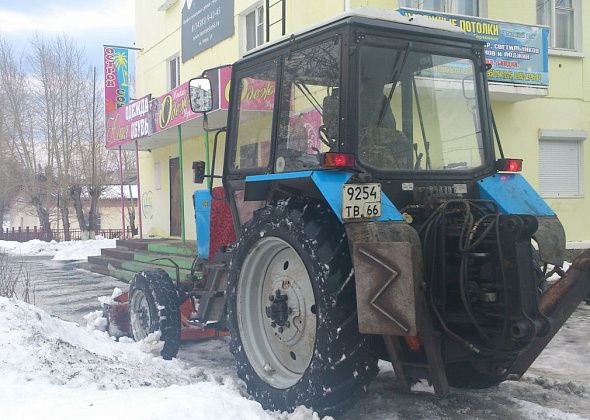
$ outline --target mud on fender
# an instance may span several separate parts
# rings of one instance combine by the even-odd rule
[[[354,267],[355,277],[359,330],[362,333],[400,336],[417,335],[417,311],[419,295],[418,290],[422,280],[422,259],[420,241],[416,231],[404,222],[391,222],[357,222],[345,224]]]

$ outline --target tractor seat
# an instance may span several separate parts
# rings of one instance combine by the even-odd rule
[[[214,257],[221,248],[229,245],[236,241],[236,236],[229,201],[226,199],[224,187],[220,186],[212,188],[211,197],[210,232],[209,261],[213,261]]]

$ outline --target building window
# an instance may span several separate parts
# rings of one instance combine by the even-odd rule
[[[576,0],[537,0],[537,23],[552,27],[550,44],[553,48],[573,50],[577,49],[579,25],[578,21],[579,7],[579,2]]]
[[[481,16],[480,4],[480,0],[399,0],[400,7],[404,7],[441,12],[475,16]]]
[[[586,134],[580,135],[570,135],[569,131],[560,136],[559,132],[542,135],[539,144],[539,190],[542,196],[547,197],[560,198],[583,197],[583,140]]]
[[[180,60],[178,55],[177,55],[167,60],[168,84],[168,89],[171,90],[178,86],[180,83]]]
[[[254,9],[250,9],[242,15],[243,19],[242,20],[245,43],[243,51],[246,52],[263,44],[264,42],[264,7],[260,4],[254,7]]]

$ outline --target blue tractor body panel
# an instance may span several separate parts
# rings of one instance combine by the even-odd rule
[[[353,173],[345,171],[303,171],[297,172],[256,175],[246,177],[246,183],[275,181],[297,179],[310,178],[316,186],[341,222],[343,222],[342,213],[342,190],[345,183],[350,179]],[[403,217],[399,211],[387,196],[382,191],[381,195],[382,213],[380,217],[374,220],[381,221],[404,221]]]
[[[553,211],[525,179],[521,174],[497,174],[478,181],[478,185],[481,198],[490,200],[496,203],[500,212],[504,214],[511,214],[541,216],[556,216]]]
[[[211,194],[209,189],[202,189],[194,192],[193,196],[195,213],[197,248],[197,254],[199,258],[205,259],[209,256],[210,234],[210,222],[211,200]]]

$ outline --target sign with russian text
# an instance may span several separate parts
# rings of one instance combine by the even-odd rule
[[[275,95],[275,80],[258,79],[254,77],[246,77],[241,80],[241,90],[240,109],[252,111],[272,111],[274,107]],[[219,69],[220,109],[229,109],[229,96],[232,68],[231,66],[227,66]]]
[[[106,120],[106,145],[109,149],[114,148],[140,138],[145,137],[153,133],[153,125],[150,119],[150,111],[151,95],[147,95],[135,101],[108,114]]]
[[[198,117],[202,114],[193,113],[190,106],[189,83],[185,82],[167,93],[152,101],[150,110],[154,123],[154,132],[159,132],[172,127],[177,126],[185,122]]]
[[[185,62],[200,53],[212,47],[221,41],[233,35],[234,31],[234,0],[185,0],[184,5],[182,10],[181,39],[182,61]]]
[[[128,50],[124,48],[104,47],[103,55],[104,59],[104,66],[105,86],[104,90],[105,98],[105,114],[108,114],[123,106],[129,102]]]
[[[412,9],[400,8],[400,13],[405,16],[418,15],[425,16],[434,20],[448,22],[471,34],[480,40],[486,42],[485,51],[486,62],[493,66],[488,72],[488,81],[544,86],[548,86],[549,82],[548,50],[549,42],[549,28],[547,27],[497,21],[468,16],[456,15]]]
[[[111,112],[106,115],[106,147],[110,149],[159,133],[167,129],[172,128],[197,118],[202,118],[202,114],[193,112],[190,107],[189,83],[186,82],[163,95],[153,99],[148,95]],[[217,92],[219,96],[213,98],[213,111],[221,109],[227,110],[227,107],[220,107],[220,103],[227,106],[227,98],[231,76],[231,66],[209,71],[208,76],[212,82],[213,92]],[[268,98],[270,92],[262,90],[250,91],[252,96],[257,96],[263,101]]]

